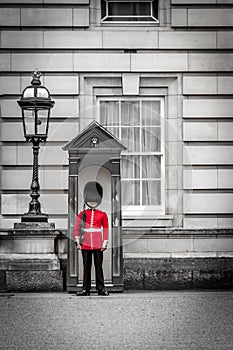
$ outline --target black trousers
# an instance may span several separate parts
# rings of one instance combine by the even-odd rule
[[[105,288],[104,285],[103,265],[103,251],[99,250],[82,250],[83,264],[83,289],[87,291],[90,291],[91,287],[91,276],[92,260],[92,256],[94,256],[95,273],[96,277],[96,288],[99,292]]]

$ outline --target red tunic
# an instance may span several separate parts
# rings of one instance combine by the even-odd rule
[[[86,217],[86,223],[84,233],[84,238],[82,244],[82,249],[87,250],[94,250],[103,248],[107,248],[108,240],[108,221],[107,214],[97,209],[85,209]],[[80,231],[80,225],[82,214],[82,212],[80,212],[77,217],[74,229],[74,241],[79,245]]]

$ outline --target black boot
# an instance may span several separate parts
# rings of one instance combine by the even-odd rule
[[[98,291],[98,295],[101,296],[108,296],[109,294],[107,290],[106,289],[102,289],[104,290]]]
[[[78,296],[90,296],[90,291],[82,290],[78,292],[75,294]]]

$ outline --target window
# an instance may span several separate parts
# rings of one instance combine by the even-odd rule
[[[148,23],[152,22],[154,23],[158,23],[158,0],[143,1],[135,0],[137,1],[130,0],[126,1],[122,0],[121,1],[109,0],[102,0],[101,4],[102,10],[102,22],[109,22],[113,23],[126,22],[137,22]]]
[[[134,100],[126,99],[118,100],[114,99],[108,100],[100,100],[100,123],[125,144],[128,149],[122,153],[122,167],[121,171],[122,183],[122,203],[125,208],[131,209],[132,206],[137,208],[147,206],[160,211],[164,208],[164,152],[162,138],[163,140],[163,98],[159,99],[142,99]]]

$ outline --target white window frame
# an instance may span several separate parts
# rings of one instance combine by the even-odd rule
[[[161,160],[161,205],[131,205],[125,206],[127,207],[122,206],[123,217],[139,216],[154,217],[155,214],[165,214],[165,119],[164,121],[165,115],[164,111],[165,105],[165,101],[163,97],[126,97],[122,96],[116,97],[111,97],[105,96],[107,97],[101,97],[97,98],[97,111],[98,109],[97,117],[97,121],[100,122],[100,102],[106,102],[117,101],[115,102],[124,101],[133,102],[142,101],[140,102],[147,101],[160,101],[161,121],[160,127],[161,129],[161,147],[160,152],[132,152],[122,151],[122,156],[126,155],[159,155]]]
[[[139,0],[105,0],[106,6],[106,16],[100,20],[103,23],[122,24],[122,23],[133,24],[152,24],[159,23],[159,20],[153,16],[153,2],[157,0],[146,0],[145,2],[150,3],[151,7],[151,14],[150,16],[146,15],[142,16],[131,16],[127,15],[115,16],[111,16],[108,14],[109,12],[108,4],[110,3],[117,2],[115,3],[132,2],[143,2],[145,1]],[[140,17],[144,18],[146,17],[151,18],[151,21],[126,21],[110,21],[107,19],[112,18],[118,18],[116,17],[121,18],[125,17],[128,18],[140,18]]]

